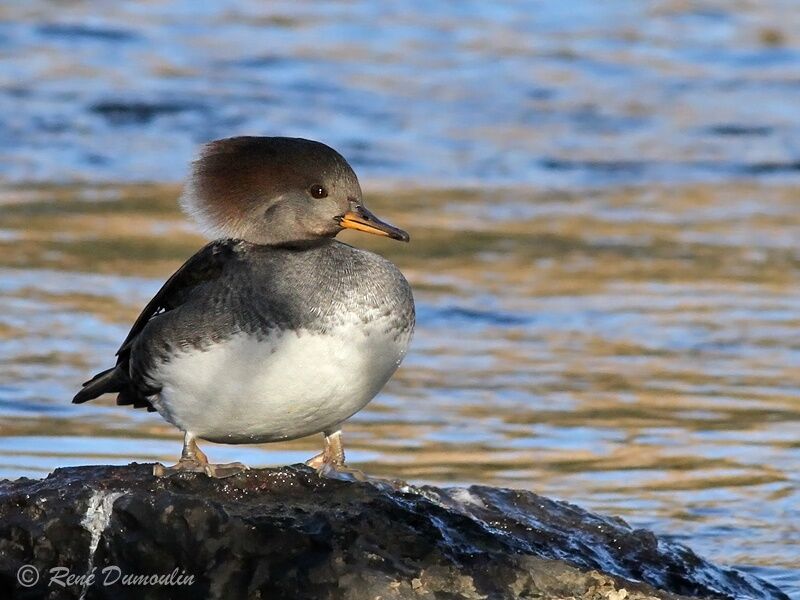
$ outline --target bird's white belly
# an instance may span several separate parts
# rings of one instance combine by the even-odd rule
[[[161,415],[181,429],[208,440],[229,443],[256,443],[292,439],[323,431],[329,431],[364,407],[380,390],[397,368],[405,354],[410,336],[387,330],[385,321],[377,320],[367,324],[344,324],[324,334],[308,331],[273,333],[262,340],[243,333],[204,350],[187,350],[159,366],[154,376],[163,388],[152,401]]]

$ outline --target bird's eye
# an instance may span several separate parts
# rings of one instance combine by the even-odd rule
[[[316,184],[310,187],[309,191],[312,197],[316,199],[324,198],[328,196],[327,190],[323,186]]]

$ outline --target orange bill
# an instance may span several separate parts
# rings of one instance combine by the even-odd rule
[[[347,212],[342,216],[338,218],[339,224],[343,227],[377,235],[385,236],[400,241],[408,242],[410,237],[407,232],[382,221],[361,205],[352,210]]]

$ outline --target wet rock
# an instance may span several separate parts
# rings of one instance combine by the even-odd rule
[[[526,492],[475,486],[464,490],[323,479],[306,467],[255,470],[221,481],[190,473],[167,479],[153,478],[150,464],[123,467],[94,466],[59,469],[44,480],[0,481],[0,598],[100,598],[427,599],[576,598],[617,600],[690,596],[716,598],[787,598],[778,589],[754,577],[707,563],[685,547],[657,538],[647,531],[633,529],[620,519],[594,515],[574,506]]]

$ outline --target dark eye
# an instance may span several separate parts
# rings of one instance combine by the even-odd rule
[[[327,190],[322,186],[318,184],[310,186],[309,192],[313,198],[318,199],[324,198],[328,196]]]

